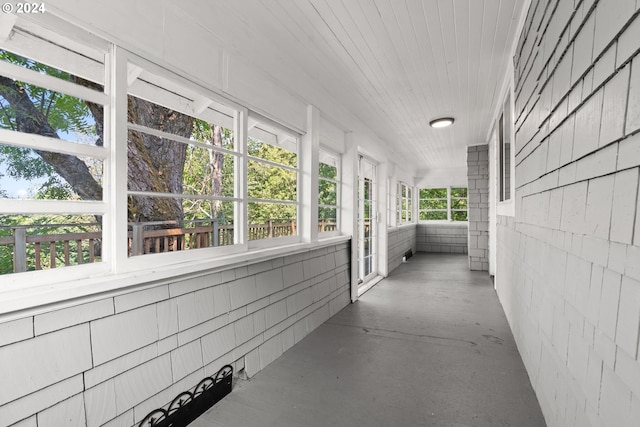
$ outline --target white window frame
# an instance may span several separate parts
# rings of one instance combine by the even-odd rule
[[[76,84],[5,62],[0,60],[0,74],[104,106],[105,112],[105,133],[102,147],[55,139],[33,134],[29,134],[0,129],[0,139],[3,144],[58,153],[89,157],[103,161],[103,200],[92,201],[2,199],[1,214],[14,215],[55,215],[60,214],[109,216],[109,166],[112,162],[110,141],[107,137],[106,125],[112,99],[109,95],[109,87],[112,81],[109,69],[109,44],[87,33],[77,32],[77,42],[61,34],[52,34],[38,25],[19,17],[14,24],[12,36],[0,41],[0,48],[91,81],[100,82],[104,88],[103,94]],[[7,274],[2,276],[2,292],[19,291],[25,287],[25,282],[32,286],[78,279],[109,272],[112,261],[110,254],[109,225],[102,224],[102,256],[100,262],[69,267]],[[66,45],[69,49],[56,47]]]
[[[249,111],[249,126],[261,123],[287,135],[289,137],[295,138],[296,142],[296,153],[297,159],[296,168],[273,162],[257,157],[252,156],[247,153],[246,158],[250,160],[296,172],[296,183],[297,187],[296,194],[297,201],[287,201],[272,199],[265,199],[249,198],[247,193],[246,202],[248,210],[248,204],[252,202],[262,202],[266,203],[296,205],[296,235],[255,240],[249,240],[247,235],[248,249],[268,248],[288,244],[298,243],[302,241],[302,233],[299,228],[302,224],[301,217],[301,207],[302,193],[303,189],[301,185],[301,153],[302,135],[275,122],[255,112]],[[244,224],[245,233],[248,227],[248,218]],[[247,137],[242,141],[246,151]],[[247,173],[243,176],[246,180]],[[248,165],[247,163],[246,170],[248,172]]]
[[[402,181],[399,181],[397,187],[397,212],[396,217],[397,225],[399,226],[414,223],[413,214],[413,193],[414,195],[413,187]],[[403,200],[405,203],[405,209],[402,208],[402,204]],[[405,218],[403,221],[402,215],[404,212]],[[403,190],[405,191],[403,196]]]
[[[514,123],[515,119],[515,102],[513,88],[513,67],[511,63],[507,72],[511,77],[509,83],[504,91],[495,122],[493,133],[493,141],[495,141],[494,157],[496,174],[495,187],[496,214],[500,216],[515,216],[515,175],[516,171],[515,158],[516,147],[515,144],[515,127]],[[504,137],[508,138],[510,143],[509,188],[509,198],[501,201],[505,188],[500,188],[504,181],[500,171],[503,171],[504,159],[501,155],[503,154],[501,147],[500,132],[500,125],[501,117],[504,117],[505,111],[509,113],[507,118],[503,120],[502,133]]]
[[[0,211],[4,214],[79,214],[102,215],[102,262],[54,269],[7,274],[2,276],[0,313],[19,310],[101,292],[113,291],[153,280],[159,280],[242,262],[251,262],[266,256],[277,256],[294,250],[293,243],[301,243],[301,201],[302,197],[300,151],[302,141],[300,132],[273,121],[145,59],[67,24],[69,28],[61,28],[60,34],[73,35],[74,39],[50,32],[56,45],[78,47],[85,56],[90,57],[97,52],[104,58],[104,66],[100,66],[104,79],[104,94],[87,92],[86,88],[69,84],[53,77],[20,72],[20,80],[30,79],[42,86],[95,102],[105,105],[104,130],[104,145],[101,147],[56,140],[53,151],[50,139],[37,135],[21,134],[7,130],[0,130],[4,143],[25,147],[93,157],[104,162],[103,201],[56,201],[4,199]],[[234,134],[237,152],[229,153],[239,160],[235,162],[236,173],[234,183],[237,193],[232,200],[238,204],[235,221],[235,245],[128,257],[127,250],[127,133],[129,127],[127,117],[127,95],[129,88],[145,72],[162,78],[188,91],[198,94],[199,98],[181,106],[185,113],[198,118],[198,104],[226,108],[233,116]],[[264,122],[297,138],[298,153],[297,180],[297,213],[298,231],[296,236],[247,241],[247,205],[252,199],[247,198],[247,134],[250,118]],[[74,62],[68,60],[70,53],[62,47],[61,52],[52,52],[48,44],[39,39],[29,40],[17,32],[15,37],[0,42],[1,48],[94,81],[97,67],[90,60],[87,67],[80,70],[73,69]],[[30,33],[36,33],[37,27],[29,21],[24,21]],[[46,286],[47,292],[32,291],[37,286]],[[8,64],[0,65],[5,72],[13,67]],[[24,24],[19,17],[18,25]]]
[[[452,188],[466,188],[468,193],[468,185],[448,185],[450,186],[430,187],[421,187],[417,188],[418,198],[418,222],[431,224],[438,223],[467,224],[468,222],[468,205],[467,208],[467,221],[454,221],[452,218],[452,211],[466,211],[459,209],[452,209],[452,200],[468,199],[468,194],[466,198],[452,197]],[[433,189],[447,189],[447,195],[446,199],[447,205],[446,211],[447,215],[447,220],[425,220],[420,218],[420,214],[423,212],[435,211],[436,212],[444,212],[446,209],[420,209],[420,202],[423,200],[445,200],[445,198],[438,198],[424,199],[420,198],[420,192],[424,189],[428,190]]]
[[[326,205],[318,203],[318,208],[332,208],[336,209],[336,230],[332,231],[319,231],[319,238],[324,238],[336,236],[340,234],[341,226],[341,203],[342,181],[342,156],[332,150],[327,148],[321,143],[319,150],[319,163],[321,163],[324,155],[335,160],[337,170],[336,179],[325,178],[318,175],[318,187],[321,181],[332,182],[336,184],[336,205]],[[320,224],[316,224],[317,227]]]
[[[233,104],[213,93],[209,92],[181,77],[169,72],[154,64],[129,52],[122,51],[122,61],[125,61],[127,79],[126,84],[126,94],[120,93],[120,99],[125,98],[125,103],[129,93],[152,102],[160,104],[197,118],[207,121],[212,112],[208,107],[212,105],[217,109],[224,110],[223,114],[234,117],[233,123],[235,151],[222,148],[204,147],[235,156],[234,167],[236,171],[234,178],[236,196],[232,198],[224,198],[208,197],[208,199],[223,199],[237,203],[234,221],[234,245],[203,248],[196,250],[185,250],[128,257],[124,250],[119,251],[119,257],[115,271],[120,273],[143,270],[148,268],[207,259],[241,253],[249,249],[244,239],[244,225],[241,221],[242,215],[239,210],[243,208],[242,199],[243,192],[241,186],[243,180],[238,178],[245,175],[245,152],[243,148],[247,143],[238,139],[244,134],[238,131],[243,125],[238,121],[247,116],[241,107]],[[188,95],[188,99],[184,98],[176,102],[177,96],[172,103],[162,102],[165,95],[161,88],[150,92],[148,87],[136,86],[138,79],[149,79],[156,84],[163,84],[165,90],[173,91],[181,95]],[[120,128],[124,126],[124,138],[119,140],[127,144],[127,130],[139,130],[141,126],[129,124],[126,112],[122,117],[116,117],[115,127],[123,133]],[[120,206],[124,203],[124,212],[126,220],[126,195],[164,196],[155,193],[142,194],[126,191],[124,199],[116,202]],[[126,182],[127,159],[124,164],[120,166]],[[121,145],[120,151],[126,151],[126,145]],[[160,131],[148,131],[163,136]],[[169,196],[176,198],[181,195],[176,193]],[[180,137],[168,137],[174,141]],[[193,141],[189,141],[193,145],[201,145]],[[185,198],[196,198],[186,194]],[[118,236],[119,241],[123,240],[123,236]]]

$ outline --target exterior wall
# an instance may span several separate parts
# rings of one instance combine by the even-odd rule
[[[388,273],[390,273],[401,265],[404,254],[410,249],[415,253],[417,251],[416,238],[416,224],[390,228],[387,233],[388,235]]]
[[[468,228],[469,238],[469,264],[470,270],[475,270],[488,271],[489,267],[489,172],[489,145],[467,146],[467,153],[468,199],[468,216],[469,224]]]
[[[417,250],[421,252],[448,253],[466,254],[468,251],[468,228],[467,224],[418,224],[416,232],[417,234]]]
[[[533,0],[515,55],[516,174],[515,217],[499,216],[497,230],[498,245],[496,288],[549,426],[636,426],[640,417],[640,363],[638,352],[640,317],[640,208],[638,201],[640,146],[640,33],[639,4],[634,0],[576,1],[561,1]]]
[[[176,279],[169,283],[149,284],[142,289],[109,297],[70,305],[64,308],[0,324],[0,366],[4,367],[0,392],[0,424],[43,427],[67,425],[72,426],[130,426],[141,421],[148,412],[169,403],[178,393],[191,389],[203,378],[213,374],[225,364],[233,364],[236,372],[243,370],[251,377],[350,302],[349,242],[189,278]]]

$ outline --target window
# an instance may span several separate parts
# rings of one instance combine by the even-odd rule
[[[215,105],[213,101],[202,97],[188,88],[142,69],[130,63],[128,74],[139,76],[130,84],[128,100],[128,252],[129,256],[233,245],[237,243],[234,220],[238,209],[236,167],[241,157],[237,150],[233,129],[234,125],[233,112]]]
[[[423,188],[419,190],[420,199],[419,218],[422,221],[468,221],[467,194],[467,187],[450,187],[448,188]]]
[[[412,222],[412,188],[405,183],[401,182],[398,185],[398,194],[397,221],[398,225]]]
[[[452,187],[450,190],[450,219],[453,221],[468,221],[468,212],[467,187],[460,187],[456,188]]]
[[[339,230],[338,218],[339,206],[338,202],[340,185],[339,156],[321,148],[319,154],[318,209],[318,229],[319,233],[334,232]]]
[[[298,186],[298,158],[297,154],[298,138],[274,126],[252,120],[248,135],[247,149],[248,157],[247,181],[248,187],[248,240],[257,240],[278,237],[297,236]]]
[[[106,191],[103,173],[104,164],[109,161],[108,141],[104,138],[104,116],[109,104],[109,97],[104,93],[106,44],[80,46],[57,33],[54,40],[47,40],[36,26],[18,20],[10,39],[2,41],[0,48],[0,196],[3,200],[0,215],[0,274],[46,269],[48,277],[54,277],[61,267],[86,265],[81,269],[95,271],[101,264],[103,251],[102,220],[106,210],[104,195]],[[67,42],[72,47],[60,47]]]
[[[207,260],[207,269],[229,262],[222,255],[241,254],[255,248],[300,242],[298,226],[301,204],[299,144],[301,133],[285,127],[139,57],[69,25],[54,34],[18,18],[10,39],[0,41],[0,274],[4,275],[1,291],[22,288],[26,283],[40,285],[92,278],[88,281],[110,280],[109,275],[154,270],[155,277],[175,275],[169,265]],[[340,156],[322,149],[319,158],[319,230],[324,233],[338,232],[340,190]],[[126,279],[134,283],[146,276],[134,274]],[[78,296],[91,292],[89,286],[77,290]],[[121,286],[117,280],[107,287]]]
[[[499,176],[499,201],[506,201],[511,199],[511,134],[512,120],[510,96],[508,94],[504,104],[503,112],[498,122],[498,134]]]

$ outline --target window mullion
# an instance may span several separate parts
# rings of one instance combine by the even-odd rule
[[[235,162],[234,167],[235,188],[236,196],[240,201],[236,206],[234,213],[234,225],[235,229],[234,238],[234,243],[243,245],[246,248],[248,244],[248,204],[247,200],[248,194],[248,179],[247,175],[248,171],[248,150],[247,146],[248,140],[248,114],[247,110],[237,110],[234,122],[235,129],[234,131],[236,139],[237,149],[240,155],[239,161]]]
[[[106,85],[110,101],[109,107],[105,112],[105,144],[108,144],[111,155],[108,166],[105,170],[108,175],[105,180],[109,187],[107,192],[109,211],[104,221],[104,253],[113,264],[113,271],[119,273],[127,259],[128,231],[127,205],[128,169],[127,145],[128,141],[127,118],[127,56],[124,50],[112,45],[108,56],[107,79],[108,85]]]

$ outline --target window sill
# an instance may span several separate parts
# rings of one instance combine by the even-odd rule
[[[418,224],[414,222],[411,223],[404,223],[404,224],[387,227],[387,230],[390,231],[396,231],[401,230],[405,228],[415,227]]]
[[[469,222],[467,221],[446,221],[442,220],[444,221],[419,221],[419,223],[417,224],[424,225],[431,225],[450,226],[466,226],[468,227]]]
[[[178,278],[182,280],[190,277],[194,277],[257,263],[278,257],[282,257],[318,249],[349,241],[350,237],[342,235],[324,239],[311,243],[299,243],[250,251],[208,259],[203,259],[119,274],[103,273],[98,276],[63,282],[23,288],[0,292],[0,320],[5,321],[80,304],[173,282]]]

